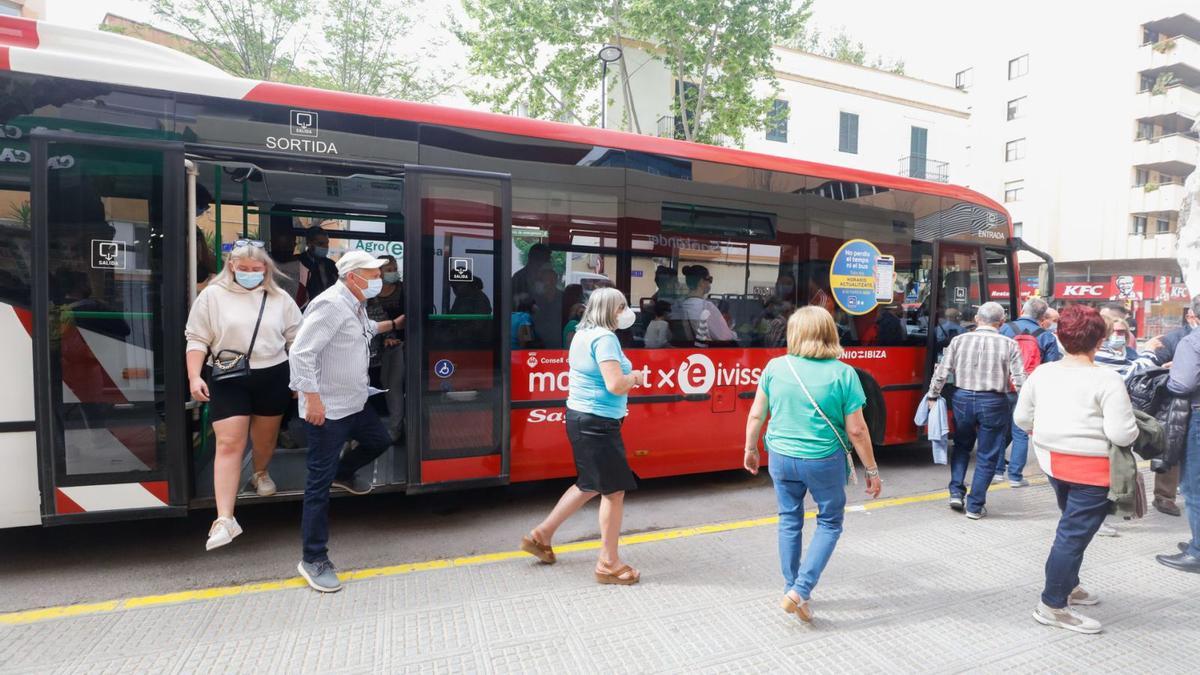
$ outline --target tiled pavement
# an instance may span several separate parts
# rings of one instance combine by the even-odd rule
[[[806,627],[776,608],[780,590],[773,525],[632,545],[623,553],[644,572],[640,586],[603,588],[592,581],[593,552],[565,554],[550,568],[526,559],[409,573],[354,582],[333,596],[294,589],[0,627],[0,672],[149,672],[604,673],[664,672],[713,673],[832,672],[1126,672],[1195,673],[1200,664],[1200,577],[1165,569],[1152,559],[1185,538],[1186,522],[1152,512],[1145,520],[1121,526],[1121,537],[1095,540],[1084,563],[1084,584],[1104,599],[1088,613],[1106,624],[1104,635],[1084,636],[1040,626],[1029,617],[1040,591],[1042,567],[1057,517],[1051,492],[1045,485],[995,492],[989,500],[990,517],[974,523],[948,510],[940,500],[848,513],[844,536],[814,597],[815,623]]]

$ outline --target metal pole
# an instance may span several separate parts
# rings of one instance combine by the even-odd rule
[[[215,182],[214,189],[215,194],[213,199],[215,214],[214,245],[214,254],[216,258],[218,272],[222,271],[224,260],[222,253],[222,198],[221,194],[222,176],[221,165],[214,165],[214,178]]]
[[[606,91],[607,61],[602,59],[601,99],[600,99],[601,125],[602,130],[606,128]]]
[[[186,204],[188,225],[186,229],[187,243],[187,255],[189,306],[194,303],[197,295],[197,247],[196,236],[197,232],[196,199],[196,183],[198,172],[195,163],[190,160],[185,160],[186,184]]]

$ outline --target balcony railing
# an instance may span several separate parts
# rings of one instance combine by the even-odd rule
[[[948,162],[936,160],[920,155],[911,155],[900,158],[899,176],[902,176],[944,183],[949,182],[949,173]]]

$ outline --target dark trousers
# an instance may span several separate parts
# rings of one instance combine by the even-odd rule
[[[358,470],[369,464],[386,451],[391,445],[390,435],[369,402],[362,411],[341,419],[327,420],[320,427],[304,421],[308,442],[307,477],[302,516],[303,556],[304,562],[315,563],[328,559],[328,513],[331,483],[335,478],[350,480]],[[358,446],[346,452],[339,461],[339,454],[346,443],[352,440],[357,441]]]
[[[977,442],[975,470],[966,506],[969,512],[980,512],[984,505],[998,459],[1003,455],[1011,422],[1011,413],[1006,395],[1002,393],[975,391],[960,389],[953,394],[952,401],[955,428],[953,450],[951,456],[951,480],[948,488],[951,495],[961,497],[967,494],[964,483],[972,451]]]
[[[1079,573],[1085,551],[1108,514],[1108,488],[1068,482],[1050,477],[1049,482],[1054,490],[1062,513],[1051,549],[1045,565],[1045,585],[1042,595],[1042,602],[1052,608],[1066,607],[1069,593],[1080,584]]]

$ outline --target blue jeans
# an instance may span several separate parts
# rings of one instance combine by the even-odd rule
[[[1008,477],[1012,481],[1023,481],[1023,471],[1027,462],[1029,439],[1027,434],[1014,423],[1011,424],[1009,439],[1011,443],[1010,459],[1006,462],[1003,450],[998,459],[995,472],[995,476],[1003,476],[1007,470]],[[1010,411],[1016,408],[1016,394],[1008,394]]]
[[[334,478],[350,480],[358,470],[372,462],[391,446],[391,438],[369,401],[362,411],[337,420],[327,419],[321,427],[304,422],[307,439],[309,444],[307,458],[307,478],[303,504],[302,524],[303,560],[309,563],[317,563],[328,559],[328,511],[331,485]],[[343,446],[350,440],[355,440],[360,445],[348,451],[339,459]]]
[[[951,456],[951,479],[948,490],[952,496],[962,497],[966,495],[964,481],[972,450],[978,442],[975,470],[966,506],[968,512],[976,513],[981,511],[986,501],[986,494],[994,474],[997,460],[1003,453],[1008,431],[1011,425],[1011,413],[1006,394],[993,392],[981,392],[959,389],[953,394],[952,405],[955,426],[953,450]]]
[[[1108,514],[1108,488],[1068,482],[1050,477],[1049,482],[1055,492],[1062,515],[1059,522],[1055,538],[1045,565],[1045,585],[1041,598],[1043,603],[1052,608],[1062,608],[1067,606],[1068,596],[1079,584],[1079,573],[1085,551]]]
[[[1180,490],[1185,496],[1185,508],[1192,536],[1188,552],[1191,556],[1200,557],[1200,408],[1193,407],[1189,424],[1186,452],[1181,464],[1180,477]]]
[[[785,591],[794,590],[801,598],[808,600],[831,556],[842,531],[846,499],[845,486],[847,478],[846,458],[840,450],[828,458],[813,460],[795,458],[773,452],[769,456],[769,472],[773,480],[778,502],[778,544],[782,573],[786,584]],[[810,542],[810,548],[801,563],[802,530],[805,517],[804,497],[810,491],[818,507],[817,528]]]

